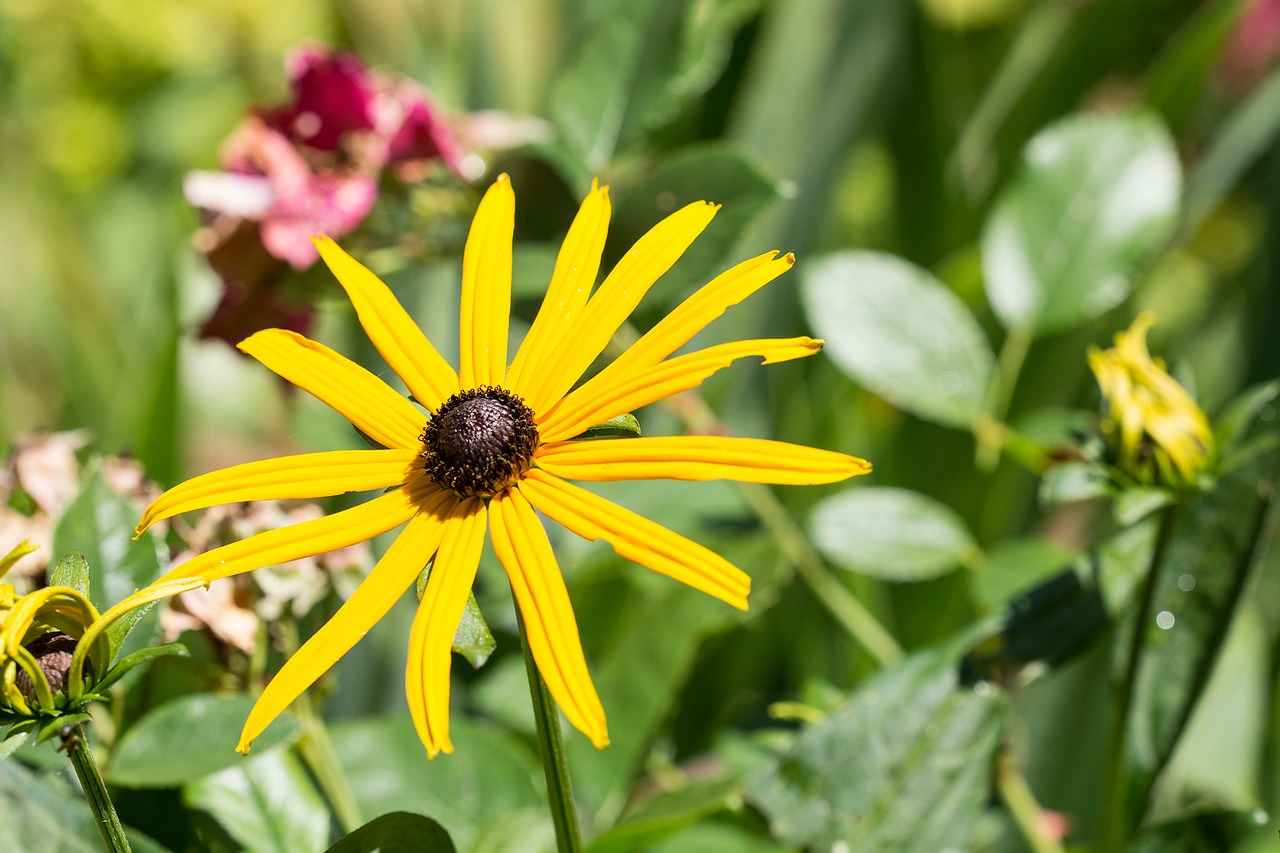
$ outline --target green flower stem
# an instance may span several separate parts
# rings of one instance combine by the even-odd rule
[[[986,410],[989,421],[1001,425],[1008,411],[1013,393],[1033,339],[1033,333],[1029,327],[1022,326],[1011,329],[1005,339],[999,355],[995,373],[988,394]],[[975,426],[977,445],[975,465],[982,471],[989,472],[995,469],[1009,431],[1005,429],[995,429],[988,423]]]
[[[354,792],[338,758],[325,724],[309,695],[305,692],[295,700],[294,708],[302,728],[303,735],[298,744],[299,753],[317,782],[344,832],[349,834],[360,828],[364,822]],[[289,648],[291,657],[299,646],[296,625],[288,620],[280,623],[285,643]]]
[[[523,619],[517,607],[517,619],[534,712],[540,752],[547,786],[548,802],[555,828],[558,853],[580,853],[582,845],[557,708],[538,670],[529,645]]]
[[[88,744],[88,734],[82,724],[74,727],[72,734],[64,739],[67,754],[74,768],[101,834],[105,849],[114,853],[130,853],[131,849],[123,828]]]
[[[1141,656],[1148,632],[1148,616],[1152,606],[1158,575],[1172,535],[1174,518],[1179,505],[1175,502],[1162,509],[1150,564],[1143,580],[1138,603],[1134,614],[1123,674],[1115,686],[1114,705],[1102,784],[1096,849],[1104,853],[1122,850],[1129,834],[1131,822],[1128,815],[1128,800],[1129,788],[1124,778],[1129,715]]]
[[[740,487],[758,517],[772,532],[801,579],[842,628],[884,666],[896,664],[903,659],[904,653],[900,645],[860,600],[830,572],[805,535],[771,490],[762,484],[741,483]]]
[[[1028,846],[1035,853],[1065,853],[1060,840],[1045,833],[1040,822],[1043,811],[1035,797],[1012,751],[1006,747],[1002,749],[997,761],[996,774],[996,786],[1000,796]]]

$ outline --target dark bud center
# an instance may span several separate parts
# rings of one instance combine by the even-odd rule
[[[520,398],[500,388],[485,386],[461,392],[446,401],[425,428],[422,437],[425,468],[435,482],[464,496],[492,495],[505,488],[527,470],[539,440],[532,413]]]
[[[50,632],[36,638],[26,645],[27,650],[34,656],[49,685],[51,692],[56,695],[63,690],[77,640],[69,635],[59,632]],[[37,701],[34,679],[24,670],[20,668],[16,674],[14,684],[28,701]]]

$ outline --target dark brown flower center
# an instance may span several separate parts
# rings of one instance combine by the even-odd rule
[[[56,695],[63,689],[77,640],[69,635],[56,631],[41,635],[27,644],[26,648],[35,658],[49,685],[51,693]],[[28,701],[36,701],[37,697],[34,681],[25,670],[19,669],[15,678],[15,685]]]
[[[464,496],[492,495],[503,490],[527,471],[539,441],[533,413],[518,396],[498,387],[483,386],[458,393],[447,400],[427,424],[421,436],[426,471],[433,481]]]

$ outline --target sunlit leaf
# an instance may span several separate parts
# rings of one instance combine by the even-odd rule
[[[947,506],[921,493],[889,487],[862,487],[849,489],[827,498],[815,507],[810,520],[810,529],[816,545],[826,558],[845,569],[888,580],[915,581],[935,577],[976,559],[976,544],[961,519]]]
[[[143,717],[124,733],[110,756],[110,776],[115,785],[142,788],[172,787],[239,764],[245,759],[235,751],[242,728],[255,702],[254,697],[245,695],[226,696],[206,693],[191,695],[166,703]],[[287,714],[277,719],[252,745],[255,755],[292,743],[300,734],[299,725]]]
[[[68,587],[76,590],[86,597],[90,596],[90,569],[84,554],[77,552],[72,552],[60,558],[50,573],[47,585]]]
[[[278,750],[238,761],[237,765],[188,783],[183,788],[183,798],[188,807],[210,813],[229,835],[241,844],[246,853],[293,853],[298,850],[320,850],[329,839],[329,813],[323,799],[309,778],[302,764],[292,753]]]
[[[809,322],[819,337],[826,339],[826,352],[850,378],[911,413],[952,426],[971,427],[982,414],[995,359],[979,325],[961,301],[928,272],[893,256],[867,252],[842,252],[806,263],[803,282],[803,300]]]
[[[969,849],[969,839],[988,799],[993,759],[1008,708],[1002,693],[982,683],[976,690],[959,686],[952,654],[937,650],[915,655],[902,664],[875,676],[849,697],[848,704],[801,731],[790,748],[765,773],[748,784],[747,794],[768,818],[773,833],[787,844],[829,849],[836,844],[851,850],[895,850],[903,853]]]
[[[435,821],[424,816],[406,812],[393,812],[376,818],[345,837],[328,849],[327,853],[408,853],[454,853],[455,848],[447,832]]]
[[[1097,315],[1121,302],[1131,291],[1135,269],[1171,236],[1176,220],[1180,188],[1180,168],[1174,144],[1158,119],[1146,113],[1077,115],[1066,119],[1038,133],[1024,148],[1021,172],[1000,196],[984,228],[982,246],[987,295],[997,315],[1007,327],[1028,327],[1040,333],[1066,328]]]

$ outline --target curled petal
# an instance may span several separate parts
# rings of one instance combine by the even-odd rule
[[[237,348],[258,360],[278,375],[313,395],[337,411],[373,440],[389,448],[416,448],[424,419],[420,411],[407,400],[367,370],[325,346],[294,332],[278,329],[269,329],[256,333],[240,343]]]
[[[538,510],[580,536],[590,540],[605,539],[619,555],[689,585],[745,611],[751,580],[746,574],[710,550],[647,519],[543,471],[532,469],[521,482],[520,490]]]
[[[453,752],[449,734],[448,715],[452,643],[478,568],[486,523],[486,508],[480,498],[469,498],[458,503],[445,521],[442,541],[411,629],[406,676],[406,695],[415,727],[431,759],[441,752]]]
[[[711,436],[651,437],[609,441],[570,441],[543,443],[536,455],[539,468],[570,480],[604,481],[650,479],[703,480],[722,479],[773,484],[806,485],[836,482],[871,471],[871,465],[864,460],[840,453],[778,441]]]
[[[572,607],[561,573],[541,522],[530,504],[516,487],[495,497],[490,504],[492,539],[495,551],[508,576],[525,624],[526,634],[534,659],[551,693],[571,723],[590,738],[598,749],[609,743],[604,712],[588,672]]]
[[[139,536],[154,522],[185,512],[221,504],[250,501],[314,498],[401,485],[408,481],[412,469],[419,461],[417,449],[390,449],[385,450],[334,451],[274,458],[231,467],[193,478],[165,492],[148,507],[135,532]]]

